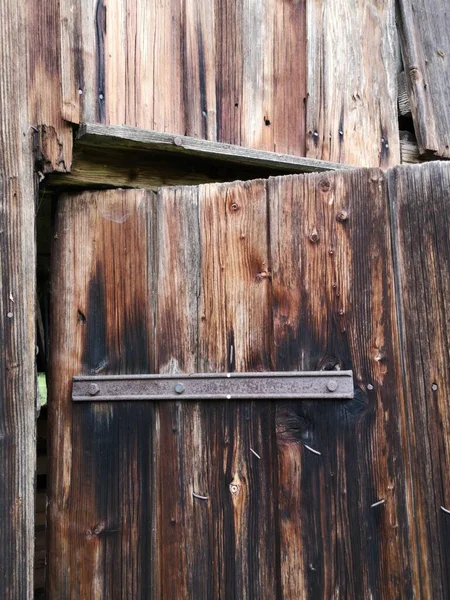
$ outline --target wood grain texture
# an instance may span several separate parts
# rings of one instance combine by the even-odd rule
[[[420,153],[430,152],[442,157],[450,158],[450,110],[448,106],[448,78],[450,59],[450,8],[446,2],[435,2],[431,0],[422,0],[412,3],[408,0],[400,0],[399,7],[402,50],[410,97],[410,102]]]
[[[28,116],[27,67],[28,63],[27,8],[25,4],[10,0],[6,0],[0,4],[0,251],[0,464],[0,593],[4,598],[33,599],[34,525],[34,490],[36,455],[35,438],[36,434],[35,311],[35,267],[36,253],[34,231],[34,216],[36,193],[36,183],[33,172],[32,145]]]
[[[449,510],[450,500],[449,464],[450,460],[450,422],[448,406],[450,379],[448,356],[450,328],[450,233],[448,217],[448,191],[450,184],[450,165],[436,162],[418,167],[397,168],[389,173],[389,180],[399,281],[399,307],[402,323],[402,347],[404,355],[404,374],[411,453],[411,462],[414,490],[414,518],[420,550],[418,554],[418,574],[421,584],[421,598],[448,599],[450,592],[450,569],[448,552],[450,529],[449,515],[442,508]]]
[[[260,180],[255,182],[201,186],[199,194],[200,228],[202,243],[202,285],[199,300],[199,371],[270,371],[270,352],[271,334],[269,244],[266,182]],[[214,537],[219,541],[218,572],[218,592],[212,597],[225,598],[279,598],[279,538],[277,528],[277,487],[274,403],[261,401],[219,402],[213,404],[218,445],[213,447],[209,477],[212,490],[212,507],[218,523],[213,525]],[[205,437],[215,434],[206,430]]]
[[[305,153],[304,104],[306,86],[305,53],[305,9],[303,1],[267,0],[256,2],[249,0],[208,0],[200,3],[189,0],[185,2],[146,0],[135,2],[84,0],[78,3],[61,0],[62,32],[62,82],[64,115],[75,122],[94,121],[117,125],[125,124],[175,134],[182,134],[255,148],[300,155]]]
[[[52,352],[52,474],[50,502],[50,597],[117,598],[228,598],[420,598],[404,396],[400,364],[386,178],[380,170],[363,170],[160,190],[157,197],[150,191],[102,191],[64,197],[60,200],[53,247],[54,297]],[[70,380],[74,373],[179,372],[331,369],[352,368],[358,390],[354,401],[269,402],[175,402],[71,405]]]
[[[48,594],[55,598],[143,598],[143,589],[151,589],[154,579],[151,567],[156,545],[152,507],[156,507],[158,459],[155,449],[155,417],[152,405],[141,408],[130,405],[71,407],[71,376],[77,373],[121,373],[152,372],[154,361],[154,343],[151,312],[152,288],[149,247],[151,238],[153,193],[142,191],[86,193],[77,199],[66,195],[59,203],[53,243],[53,278],[51,324],[51,385],[49,391],[50,445]]]
[[[55,171],[60,172],[66,172],[70,170],[72,161],[72,128],[70,124],[64,121],[62,111],[62,100],[60,66],[61,58],[59,0],[38,0],[27,5],[28,17],[28,32],[29,70],[28,95],[30,124],[36,127],[35,144],[35,155],[39,170],[44,174]]]
[[[378,170],[361,170],[352,172],[276,178],[269,180],[269,211],[273,300],[274,342],[272,346],[274,370],[313,370],[354,369],[356,397],[350,402],[277,402],[277,421],[281,564],[283,598],[413,598],[418,591],[414,577],[412,516],[402,389],[394,298],[394,279],[389,233],[389,217],[385,176]]]
[[[78,188],[107,187],[137,187],[157,188],[163,185],[193,185],[203,183],[252,179],[290,173],[344,169],[345,165],[272,152],[251,149],[185,136],[177,136],[126,126],[107,126],[99,124],[82,124],[77,133],[74,148],[74,161],[70,174],[54,174],[46,179],[45,185],[50,188],[74,187]]]
[[[400,162],[399,149],[397,107],[396,31],[393,0],[362,2],[358,0],[307,0],[307,71],[306,156],[366,167],[380,166],[384,169]]]

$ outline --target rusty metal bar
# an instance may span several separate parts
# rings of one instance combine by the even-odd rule
[[[350,399],[354,397],[353,371],[322,371],[320,372],[279,372],[202,374],[182,375],[123,375],[101,376],[77,376],[73,378],[72,400],[77,402],[120,401],[159,401],[180,399],[191,400],[258,399]]]

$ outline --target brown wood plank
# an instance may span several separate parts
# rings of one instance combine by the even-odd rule
[[[420,551],[418,555],[418,573],[423,598],[444,599],[450,596],[450,560],[448,550],[450,537],[450,515],[443,509],[450,510],[450,415],[448,407],[450,384],[449,357],[450,325],[450,233],[448,215],[448,190],[450,186],[450,164],[432,163],[418,167],[402,167],[389,172],[390,193],[393,210],[393,225],[396,244],[399,281],[399,304],[402,323],[402,346],[404,354],[404,374],[411,453],[411,464],[414,488],[414,518]]]
[[[398,134],[397,101],[396,36],[394,2],[389,0],[373,3],[360,2],[356,0],[309,0],[307,4],[307,69],[306,156],[360,166],[386,168],[400,163]]]
[[[204,183],[255,179],[263,176],[278,175],[291,171],[296,172],[304,170],[303,164],[297,165],[295,160],[290,169],[288,163],[279,166],[263,159],[260,164],[247,164],[244,157],[241,164],[236,160],[218,159],[199,156],[191,156],[183,151],[177,154],[161,151],[150,151],[138,149],[124,149],[104,146],[86,145],[77,142],[71,174],[53,174],[45,178],[45,185],[47,190],[89,189],[101,187],[110,188],[151,188],[156,191],[162,186],[193,185]],[[327,170],[328,165],[322,162],[320,169]]]
[[[203,186],[200,190],[200,227],[202,242],[202,286],[199,301],[199,371],[249,371],[270,370],[270,352],[271,330],[269,252],[266,181]],[[205,428],[205,436],[215,437],[208,477],[214,518],[212,526],[218,549],[218,593],[213,597],[226,598],[279,598],[279,552],[277,526],[277,487],[274,405],[267,401],[234,401],[224,403],[215,403],[212,425]]]
[[[274,343],[272,347],[273,368],[277,370],[353,369],[356,386],[356,398],[349,402],[277,402],[277,418],[282,598],[418,598],[419,590],[415,576],[413,518],[407,455],[405,419],[394,297],[393,267],[389,233],[389,216],[385,176],[378,170],[360,170],[351,172],[277,178],[269,180],[269,208],[273,302]]]
[[[36,448],[35,297],[35,269],[36,253],[34,229],[35,221],[36,181],[33,173],[32,142],[28,109],[28,59],[29,45],[27,5],[13,0],[6,0],[0,3],[0,221],[0,500],[0,595],[5,598],[32,599],[33,593],[35,470]]]
[[[77,121],[98,121],[114,125],[124,124],[176,134],[183,134],[261,149],[303,155],[305,146],[304,101],[306,95],[304,2],[296,2],[291,6],[280,0],[264,0],[256,3],[250,0],[212,0],[196,3],[191,0],[181,4],[173,0],[128,2],[114,0],[106,3],[89,0],[75,4],[62,0],[62,80],[64,115]]]
[[[184,84],[183,88],[185,125],[185,133],[189,136],[211,140],[217,140],[216,63],[216,9],[214,0],[204,0],[200,2],[193,0],[186,0],[184,4],[183,27],[184,32],[183,41],[183,74]]]
[[[251,179],[290,173],[331,170],[349,168],[344,165],[261,150],[256,150],[185,136],[178,136],[125,126],[108,126],[90,123],[81,125],[75,143],[74,163],[70,174],[53,174],[45,180],[45,185],[52,188],[75,187],[159,187],[163,185],[192,185],[202,183]]]
[[[446,2],[437,2],[430,0],[419,0],[413,4],[408,0],[399,0],[400,27],[403,59],[407,78],[411,107],[420,153],[430,152],[442,157],[450,158],[450,110],[448,102],[448,77],[450,61],[450,8]]]
[[[28,35],[29,62],[28,67],[29,78],[28,85],[29,120],[36,129],[35,149],[38,168],[43,174],[54,171],[65,172],[70,171],[72,160],[72,150],[73,138],[71,125],[63,120],[60,68],[61,58],[59,4],[59,0],[39,0],[27,6],[28,16],[28,34],[21,32],[21,37]]]
[[[210,510],[207,501],[195,498],[194,493],[205,495],[202,478],[207,465],[201,464],[204,443],[198,403],[180,401],[161,404],[159,412],[159,452],[162,457],[158,515],[159,535],[159,574],[161,598],[190,599],[193,590],[201,597],[216,597],[208,591],[209,581],[207,563],[212,551],[211,540],[207,528]],[[155,318],[156,370],[160,373],[191,373],[197,370],[198,303],[200,270],[199,226],[198,215],[198,188],[169,188],[160,190],[157,201],[157,226],[155,244],[157,310]]]
[[[111,191],[86,193],[80,196],[64,196],[59,201],[53,244],[53,272],[51,340],[51,373],[49,394],[50,442],[49,523],[49,597],[54,598],[143,598],[143,590],[157,589],[151,567],[156,543],[152,507],[156,507],[158,458],[154,451],[155,416],[153,406],[110,405],[73,407],[71,401],[71,377],[79,373],[122,373],[151,372],[154,364],[154,344],[152,322],[152,276],[149,264],[148,246],[151,239],[153,193],[144,191]]]

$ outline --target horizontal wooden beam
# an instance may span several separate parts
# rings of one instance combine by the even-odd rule
[[[348,166],[319,160],[247,148],[190,137],[160,133],[128,126],[110,126],[99,124],[82,124],[75,134],[73,167],[70,174],[55,174],[47,177],[49,187],[144,187],[155,188],[165,185],[184,185],[240,179],[248,179],[298,173],[328,171],[353,168]]]

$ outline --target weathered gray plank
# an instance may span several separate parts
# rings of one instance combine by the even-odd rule
[[[409,0],[399,0],[401,38],[403,59],[407,76],[411,107],[420,153],[432,152],[441,157],[450,158],[450,116],[448,79],[450,66],[450,7],[446,1],[426,0],[418,0],[413,3]]]
[[[256,150],[184,136],[178,136],[125,126],[106,126],[99,124],[85,124],[80,127],[75,144],[74,163],[70,174],[54,174],[46,179],[46,185],[55,188],[71,187],[84,188],[95,186],[120,187],[146,187],[157,188],[164,185],[185,185],[273,176],[281,174],[331,170],[349,168],[344,165],[260,150]]]
[[[35,265],[36,255],[34,225],[35,195],[36,189],[33,168],[31,134],[28,115],[28,88],[27,71],[29,47],[27,5],[13,0],[5,0],[0,5],[0,273],[0,549],[0,593],[2,597],[20,600],[33,599],[34,523],[35,498],[34,489],[36,456],[35,439],[36,435],[35,372]]]
[[[189,0],[183,3],[172,0],[144,0],[125,4],[118,0],[112,0],[107,3],[90,0],[75,3],[62,0],[62,82],[64,115],[79,120],[130,125],[177,134],[184,134],[262,149],[304,155],[305,41],[304,5],[300,2],[284,4],[278,0],[204,0],[200,3]]]
[[[396,30],[395,26],[394,1],[389,0],[361,2],[357,0],[307,0],[307,69],[306,156],[336,162],[368,167],[380,166],[384,169],[400,162],[399,149],[397,107]]]
[[[417,576],[420,581],[421,597],[443,600],[450,596],[450,556],[448,551],[450,540],[450,501],[450,413],[449,409],[450,379],[449,357],[450,335],[450,232],[448,213],[449,207],[450,165],[437,162],[425,165],[397,168],[389,172],[390,197],[393,214],[393,231],[396,250],[396,267],[398,271],[398,301],[402,327],[403,374],[407,403],[406,415],[408,424],[414,497],[414,522],[417,532],[418,550],[417,557]]]

